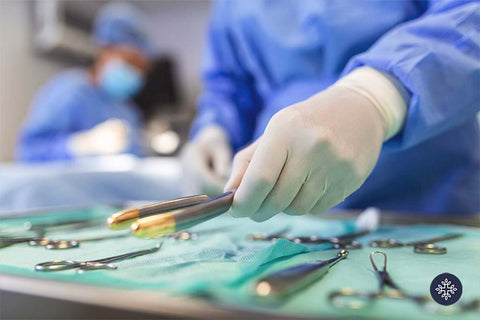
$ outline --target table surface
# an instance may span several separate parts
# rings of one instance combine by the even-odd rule
[[[276,317],[309,316],[347,317],[360,316],[367,318],[385,317],[400,318],[412,310],[407,306],[403,315],[395,305],[388,314],[389,305],[380,303],[373,312],[355,314],[328,310],[323,314],[311,306],[316,304],[312,296],[325,297],[319,288],[323,286],[330,290],[340,286],[335,280],[341,271],[347,275],[357,273],[365,282],[356,280],[360,286],[375,289],[376,281],[368,261],[368,254],[371,250],[368,246],[349,255],[349,261],[337,266],[315,286],[281,308],[276,310],[243,302],[235,303],[235,295],[231,296],[231,291],[224,294],[229,298],[209,300],[196,298],[177,292],[143,288],[144,284],[122,285],[129,277],[128,273],[112,279],[120,285],[91,281],[73,281],[70,275],[42,276],[32,271],[32,265],[41,258],[60,257],[69,257],[68,252],[52,253],[42,248],[30,248],[26,245],[18,245],[0,249],[0,290],[53,298],[61,302],[66,300],[126,310],[189,318],[217,318],[221,317],[258,318],[274,313]],[[140,159],[129,156],[118,156],[83,160],[73,163],[54,163],[34,165],[8,164],[0,165],[0,218],[0,226],[13,217],[28,216],[42,217],[44,212],[55,215],[79,210],[64,207],[80,207],[87,211],[90,206],[101,203],[120,204],[126,199],[137,201],[156,201],[180,196],[180,180],[181,170],[178,160],[174,158],[154,158]],[[467,298],[480,296],[480,277],[470,279],[475,266],[480,264],[480,234],[479,229],[458,227],[454,225],[480,226],[480,216],[424,217],[409,213],[398,213],[384,212],[381,220],[383,225],[402,226],[396,232],[400,236],[424,238],[424,234],[417,234],[405,226],[421,224],[429,224],[427,232],[438,233],[461,229],[470,235],[459,240],[444,242],[451,252],[443,257],[427,257],[414,255],[406,248],[386,250],[392,261],[398,261],[391,269],[395,279],[403,279],[406,287],[416,283],[428,284],[437,272],[452,270],[463,276],[468,288],[475,288],[465,294]],[[304,217],[293,220],[281,216],[278,221],[256,224],[242,220],[236,220],[235,235],[244,237],[247,232],[277,230],[282,226],[297,224],[293,230],[298,234],[312,234],[312,229],[301,225]],[[205,236],[206,242],[199,241],[199,252],[221,251],[227,261],[232,262],[228,255],[238,247],[239,237],[234,241],[223,232],[219,234]],[[359,213],[354,211],[342,211],[322,216],[311,225],[317,225],[316,235],[334,235],[339,221],[352,219]],[[81,258],[93,254],[100,254],[123,243],[107,241],[73,251],[75,257]],[[416,262],[421,261],[421,271],[433,264],[427,275],[422,278],[412,276],[413,263],[405,268],[398,268],[398,264],[410,261]],[[288,260],[303,262],[318,256],[325,258],[335,253],[332,249],[318,253],[306,252]],[[32,257],[31,261],[18,261],[12,265],[9,261],[12,256]],[[270,244],[263,244],[253,251],[262,253],[272,248]],[[212,227],[230,221],[226,218],[209,222]],[[204,261],[199,257],[195,263],[220,262],[209,256],[212,261]],[[218,246],[218,242],[230,243],[231,247]],[[125,269],[135,269],[135,265],[126,264]],[[169,251],[169,257],[179,259],[177,255]],[[59,233],[55,235],[63,238],[71,236]],[[309,216],[304,224],[310,225],[312,221]],[[156,279],[162,284],[169,283],[161,279]],[[304,248],[293,247],[289,250],[300,250]],[[433,315],[420,315],[427,319]],[[110,205],[106,210],[115,210]],[[237,254],[246,254],[240,250]],[[367,238],[362,243],[369,243]],[[136,241],[136,246],[143,246]],[[306,307],[301,303],[306,300]],[[467,318],[472,315],[462,315]]]
[[[251,244],[245,240],[247,234],[253,232],[275,232],[288,224],[295,235],[312,234],[313,230],[318,231],[317,235],[337,235],[354,212],[340,212],[328,218],[280,216],[267,223],[257,224],[247,220],[221,217],[210,221],[193,230],[199,234],[199,242],[177,243],[165,240],[164,250],[146,260],[134,259],[118,263],[119,269],[115,271],[96,271],[81,278],[70,271],[55,273],[40,273],[33,271],[33,265],[41,261],[70,258],[77,259],[110,255],[132,248],[145,248],[159,240],[141,240],[129,238],[113,241],[103,241],[93,244],[82,243],[81,248],[55,252],[22,244],[0,249],[0,290],[22,293],[103,306],[167,316],[191,318],[263,318],[267,315],[281,318],[298,317],[350,317],[403,319],[407,316],[426,319],[438,318],[433,314],[424,313],[408,303],[397,301],[377,301],[372,309],[360,312],[333,309],[327,303],[325,297],[328,292],[346,286],[360,288],[366,291],[375,291],[377,283],[367,256],[372,249],[368,247],[369,240],[391,234],[400,240],[418,240],[449,232],[464,232],[464,237],[442,243],[450,251],[444,256],[430,256],[414,254],[411,248],[385,249],[389,258],[389,270],[393,278],[407,291],[419,294],[426,294],[429,283],[439,273],[450,272],[458,276],[464,284],[464,301],[480,296],[480,280],[476,266],[480,263],[480,229],[447,224],[433,225],[418,225],[413,217],[409,226],[394,226],[395,216],[383,214],[382,220],[391,224],[382,226],[377,232],[360,239],[365,248],[356,251],[352,250],[349,257],[332,268],[326,276],[304,291],[278,307],[265,306],[249,299],[244,286],[268,271],[304,262],[332,257],[336,251],[328,247],[316,247],[317,251],[299,244]],[[71,210],[0,220],[0,232],[17,229],[26,220],[38,222],[55,217],[87,216],[111,212],[115,209],[107,206],[94,209]],[[229,290],[232,278],[222,279],[222,272],[212,275],[220,270],[241,273],[244,284]],[[191,296],[187,292],[195,292],[200,287],[214,299],[207,299]],[[66,233],[52,233],[58,237],[86,236],[85,232]],[[217,282],[216,287],[197,281],[198,275]],[[475,319],[479,314],[466,313],[456,318]],[[195,267],[197,274],[190,274]],[[197,288],[190,287],[196,281]],[[188,265],[193,261],[192,270]],[[178,279],[188,279],[183,283]],[[163,273],[168,270],[168,277]],[[231,229],[222,230],[226,226]],[[405,217],[401,222],[406,223]]]

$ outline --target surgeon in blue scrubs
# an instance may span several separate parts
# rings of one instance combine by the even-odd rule
[[[213,8],[203,69],[204,90],[198,105],[198,113],[193,125],[192,138],[184,153],[185,174],[189,179],[189,191],[212,193],[236,189],[231,214],[238,217],[247,216],[256,221],[263,221],[282,211],[294,215],[323,212],[331,208],[362,208],[373,206],[388,210],[416,212],[426,215],[471,214],[480,212],[480,171],[479,128],[476,116],[480,108],[480,5],[478,1],[361,1],[355,0],[333,1],[304,0],[248,1],[217,1]],[[233,168],[229,167],[234,152]]]
[[[142,155],[141,125],[139,112],[129,99],[142,88],[145,75],[149,68],[154,51],[142,27],[140,13],[127,4],[115,3],[103,7],[95,20],[94,37],[99,49],[93,65],[89,70],[73,69],[58,74],[45,85],[35,97],[28,117],[20,135],[17,148],[17,156],[20,161],[31,162],[74,159],[80,157],[124,153]]]

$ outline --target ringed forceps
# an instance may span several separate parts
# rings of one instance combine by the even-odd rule
[[[48,249],[67,249],[80,247],[79,246],[81,242],[90,242],[103,240],[114,239],[128,236],[130,234],[118,234],[114,235],[110,235],[98,237],[73,240],[55,240],[47,238],[30,237],[20,238],[0,238],[0,248],[6,247],[14,244],[23,243],[27,242],[30,246],[44,246]]]
[[[411,300],[423,306],[429,302],[434,300],[427,296],[416,296],[408,294],[401,290],[398,286],[392,279],[386,270],[387,262],[387,256],[385,252],[381,251],[374,251],[370,253],[370,261],[379,281],[379,288],[377,292],[368,293],[349,288],[344,288],[338,291],[330,293],[328,298],[332,305],[338,308],[342,308],[346,307],[352,309],[360,309],[373,302],[375,299],[383,297],[398,299],[402,298]],[[379,270],[373,259],[375,254],[380,254],[384,256],[383,269]],[[391,290],[387,292],[386,288],[390,288]]]
[[[403,242],[393,239],[383,239],[371,241],[370,244],[371,247],[382,248],[393,248],[409,246],[414,246],[414,253],[431,254],[444,254],[447,252],[447,248],[445,247],[438,246],[434,244],[436,242],[458,238],[463,235],[459,233],[454,233],[438,237],[428,239],[420,241],[408,242]]]
[[[368,306],[378,298],[403,299],[407,299],[412,301],[426,310],[431,312],[442,313],[451,313],[471,311],[480,311],[480,299],[475,299],[467,303],[458,303],[444,308],[435,302],[432,297],[428,296],[414,295],[404,292],[392,279],[387,270],[387,256],[385,252],[381,251],[374,251],[370,253],[370,260],[379,282],[379,287],[377,292],[366,292],[360,291],[350,288],[343,288],[329,294],[328,298],[331,304],[336,308],[362,309]],[[384,258],[382,271],[379,269],[375,263],[373,258],[375,254],[381,254]],[[387,292],[386,288],[391,288]]]
[[[322,238],[314,236],[297,236],[299,237],[283,235],[282,233],[285,232],[283,230],[276,234],[271,235],[267,235],[255,234],[249,236],[248,239],[254,241],[260,241],[264,240],[275,241],[281,238],[297,243],[308,244],[319,244],[328,243],[332,244],[333,248],[338,249],[359,249],[362,247],[360,243],[352,239],[368,234],[370,231],[362,231],[358,232],[350,233],[335,237]]]
[[[163,244],[163,242],[158,244],[154,247],[150,249],[136,251],[115,256],[94,260],[81,261],[65,260],[58,260],[45,262],[37,264],[34,269],[37,271],[60,271],[77,268],[77,273],[82,273],[85,271],[103,269],[116,270],[117,266],[111,263],[111,262],[129,259],[158,251]]]

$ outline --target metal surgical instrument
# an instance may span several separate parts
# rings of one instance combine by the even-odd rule
[[[176,207],[181,206],[180,209],[177,209],[139,219],[131,225],[131,230],[134,235],[141,238],[154,238],[163,236],[192,227],[206,221],[225,213],[230,207],[233,201],[234,191],[229,191],[203,202],[185,207],[181,203]]]
[[[54,240],[47,238],[38,238],[34,237],[24,238],[0,238],[0,248],[6,247],[14,244],[27,242],[31,246],[43,246],[47,249],[51,250],[66,249],[76,248],[79,247],[80,243],[86,242],[90,242],[113,239],[126,237],[131,235],[129,233],[124,233],[120,234],[111,234],[109,235],[91,238],[87,238],[72,240]],[[175,241],[183,241],[194,240],[198,239],[198,233],[193,233],[187,230],[182,231],[170,234],[168,237]]]
[[[271,241],[275,241],[281,238],[297,243],[308,244],[318,244],[331,243],[335,249],[359,249],[362,247],[360,243],[352,239],[365,235],[369,233],[369,231],[360,231],[346,234],[336,237],[321,238],[314,236],[293,236],[283,235],[282,232],[276,234],[270,235],[253,234],[248,237],[249,240],[258,241],[266,240]]]
[[[360,291],[350,288],[344,288],[329,294],[328,298],[331,304],[337,308],[362,309],[372,304],[377,298],[404,299],[409,299],[427,310],[432,312],[447,313],[452,313],[456,311],[461,311],[480,310],[480,300],[476,299],[466,304],[457,304],[445,307],[438,304],[429,296],[412,295],[405,292],[393,281],[386,269],[387,265],[387,256],[385,252],[381,251],[374,251],[370,253],[370,261],[379,281],[379,288],[377,292],[366,292]],[[374,261],[374,254],[382,254],[384,259],[382,271],[378,268]],[[386,290],[388,287],[390,290]]]
[[[254,287],[254,293],[255,295],[264,299],[274,301],[285,298],[294,293],[312,284],[326,274],[331,267],[348,255],[348,251],[342,250],[337,253],[337,256],[331,259],[322,261],[317,261],[301,264],[274,272],[258,280]]]
[[[428,239],[420,241],[408,242],[402,242],[392,239],[383,239],[371,241],[370,244],[371,247],[382,248],[392,248],[410,246],[414,246],[414,253],[431,254],[444,254],[448,251],[446,247],[436,246],[434,243],[436,242],[458,238],[463,235],[459,233],[455,233],[453,234],[449,234],[442,236]]]
[[[85,271],[103,269],[114,270],[118,267],[110,262],[125,260],[125,259],[129,259],[158,251],[162,247],[163,242],[158,244],[154,247],[150,249],[136,251],[128,253],[110,257],[94,260],[80,261],[66,260],[62,260],[50,261],[37,264],[34,269],[37,271],[59,271],[77,268],[77,273],[82,273]]]
[[[156,203],[131,209],[127,209],[113,214],[107,219],[107,223],[110,229],[115,230],[119,230],[129,228],[131,224],[141,218],[162,213],[163,212],[190,206],[204,202],[210,199],[207,195],[195,195],[193,196],[185,197]]]
[[[120,238],[123,237],[129,236],[128,232],[127,234],[120,234],[110,235],[98,237],[73,240],[54,240],[47,238],[28,237],[22,238],[0,238],[0,248],[6,247],[14,244],[27,242],[31,246],[45,246],[48,250],[57,249],[66,249],[75,248],[79,247],[80,243],[85,242],[89,242]]]
[[[385,252],[381,251],[374,251],[370,253],[370,261],[379,281],[379,291],[372,293],[366,293],[349,288],[345,288],[335,292],[332,292],[329,296],[329,300],[336,308],[343,308],[345,307],[353,309],[359,309],[370,303],[375,299],[383,297],[397,299],[401,298],[410,299],[416,303],[423,305],[430,301],[434,300],[427,296],[418,296],[410,295],[401,290],[393,281],[386,269],[387,263],[387,256]],[[375,263],[373,258],[375,254],[380,254],[384,256],[383,268],[381,271]],[[389,288],[393,290],[387,291],[386,288]]]
[[[97,219],[90,220],[80,219],[72,219],[72,220],[44,223],[33,223],[28,221],[23,224],[24,229],[31,232],[35,233],[37,238],[43,238],[47,232],[52,229],[57,230],[67,229],[78,230],[101,225],[101,220]]]

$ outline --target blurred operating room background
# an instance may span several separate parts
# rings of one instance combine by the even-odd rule
[[[207,0],[37,0],[0,0],[0,211],[18,211],[41,207],[123,203],[130,200],[157,201],[199,192],[185,191],[189,186],[195,186],[195,179],[185,174],[190,168],[215,167],[210,158],[202,162],[197,152],[188,164],[182,166],[178,156],[187,140],[191,121],[194,117],[196,102],[201,89],[200,69],[211,3]],[[129,152],[124,145],[115,152],[108,152],[109,143],[98,146],[97,136],[102,136],[119,128],[116,118],[127,120],[131,114],[121,114],[125,109],[115,99],[103,86],[103,76],[112,70],[120,72],[126,81],[137,73],[138,51],[143,51],[135,42],[144,36],[142,31],[134,35],[133,40],[137,58],[134,64],[121,45],[130,44],[129,32],[140,30],[125,24],[112,28],[124,38],[119,41],[111,34],[101,39],[96,38],[97,25],[96,20],[104,8],[127,3],[128,12],[137,11],[149,44],[154,48],[155,54],[140,52],[149,65],[140,76],[147,82],[133,97],[141,122],[132,121],[130,128],[140,128],[142,135],[132,134],[131,145],[140,145],[145,152]],[[66,89],[58,75],[74,67],[84,68],[84,84],[78,92],[88,87],[91,96],[79,98]],[[55,78],[55,83],[41,99],[33,98]],[[66,116],[52,111],[56,105],[66,109]],[[218,187],[228,175],[228,169],[225,165],[225,174],[220,175]],[[99,96],[111,98],[108,103],[99,103]],[[110,65],[102,60],[102,53],[110,56]],[[98,41],[117,41],[116,45],[106,45]],[[113,14],[111,18],[123,20],[124,16]],[[75,79],[70,78],[70,89],[76,85]],[[25,126],[25,120],[31,114],[29,126]],[[125,58],[125,63],[118,63],[118,57]],[[117,47],[113,55],[111,47]],[[102,126],[101,135],[97,126]],[[61,147],[54,146],[56,140]],[[35,109],[42,111],[36,115]]]
[[[5,162],[14,160],[15,144],[22,124],[27,114],[35,93],[53,76],[63,69],[74,66],[88,66],[95,54],[95,46],[91,35],[95,16],[99,9],[109,1],[102,0],[53,0],[41,1],[19,0],[1,0],[0,5],[0,161]],[[140,106],[145,117],[147,130],[146,139],[152,155],[164,155],[175,154],[186,137],[189,123],[193,116],[195,101],[200,89],[199,68],[204,37],[209,11],[209,0],[179,1],[140,1],[129,1],[144,15],[148,33],[158,53],[152,73],[145,89],[136,100]]]

